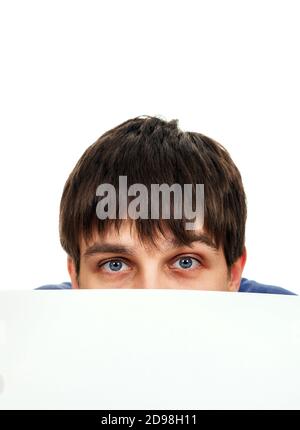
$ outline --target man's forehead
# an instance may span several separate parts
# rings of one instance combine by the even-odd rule
[[[156,237],[151,240],[140,241],[136,228],[131,228],[133,226],[125,223],[120,226],[119,230],[113,226],[108,228],[103,232],[94,231],[92,237],[89,241],[82,239],[81,242],[81,250],[83,254],[89,249],[98,245],[115,244],[125,247],[129,249],[131,248],[135,249],[141,247],[150,253],[160,251],[165,252],[175,247],[180,247],[184,246],[181,240],[176,237],[171,231],[164,231],[164,233],[157,232]],[[201,228],[190,233],[191,240],[188,245],[191,247],[199,243],[211,249],[211,251],[218,252],[217,248],[212,240]]]

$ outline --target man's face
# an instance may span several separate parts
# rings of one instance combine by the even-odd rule
[[[141,244],[138,239],[134,228],[130,229],[130,225],[125,222],[121,226],[119,233],[114,229],[109,230],[104,237],[99,237],[96,233],[91,243],[81,242],[80,271],[79,276],[77,277],[73,260],[68,256],[68,266],[73,288],[94,289],[106,288],[173,289],[214,290],[227,291],[238,291],[243,269],[246,259],[246,248],[243,254],[233,265],[229,273],[222,248],[216,249],[200,240],[192,242],[189,246],[178,246],[170,235],[165,238],[161,236],[157,242],[157,248]]]

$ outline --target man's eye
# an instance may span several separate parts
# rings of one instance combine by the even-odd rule
[[[201,263],[196,259],[192,257],[185,256],[180,258],[174,263],[174,267],[178,269],[183,269],[187,270],[189,269],[193,269],[201,265]]]
[[[129,267],[127,264],[120,260],[111,260],[107,262],[99,265],[99,268],[111,273],[114,272],[120,272]]]

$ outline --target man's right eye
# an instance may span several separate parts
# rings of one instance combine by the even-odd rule
[[[124,262],[125,261],[115,259],[106,262],[99,265],[99,268],[102,268],[100,269],[106,271],[109,273],[121,272],[125,270],[130,267]]]

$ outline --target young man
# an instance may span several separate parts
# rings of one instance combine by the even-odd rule
[[[152,288],[208,290],[294,294],[282,288],[264,285],[241,277],[246,261],[245,234],[246,210],[246,198],[240,174],[225,148],[211,138],[195,132],[183,132],[177,127],[178,120],[166,121],[157,117],[141,116],[129,120],[106,132],[86,150],[71,173],[65,185],[60,206],[60,241],[68,256],[67,263],[71,281],[58,285],[47,285],[39,289],[92,288]],[[192,198],[189,210],[197,206],[197,184],[204,184],[203,216],[202,223],[196,211],[194,228],[188,230],[186,212],[182,210],[182,217],[175,216],[175,210],[186,200],[179,200],[179,206],[175,202],[175,190],[168,200],[161,192],[153,201],[152,184],[166,184],[171,187],[175,184],[183,189],[189,183],[192,187]],[[134,201],[139,195],[137,188],[148,193],[138,204]],[[151,207],[155,204],[159,207],[159,216],[152,216]],[[99,192],[102,184],[110,184],[106,194]],[[126,181],[127,189],[120,190],[120,178]],[[109,216],[105,218],[105,209],[109,213],[110,203],[115,205]],[[161,216],[167,205],[170,217]],[[106,205],[100,203],[99,195],[106,197]],[[145,208],[140,207],[145,203],[149,203]],[[110,194],[111,190],[116,190],[116,194]],[[123,204],[123,212],[119,209]]]

